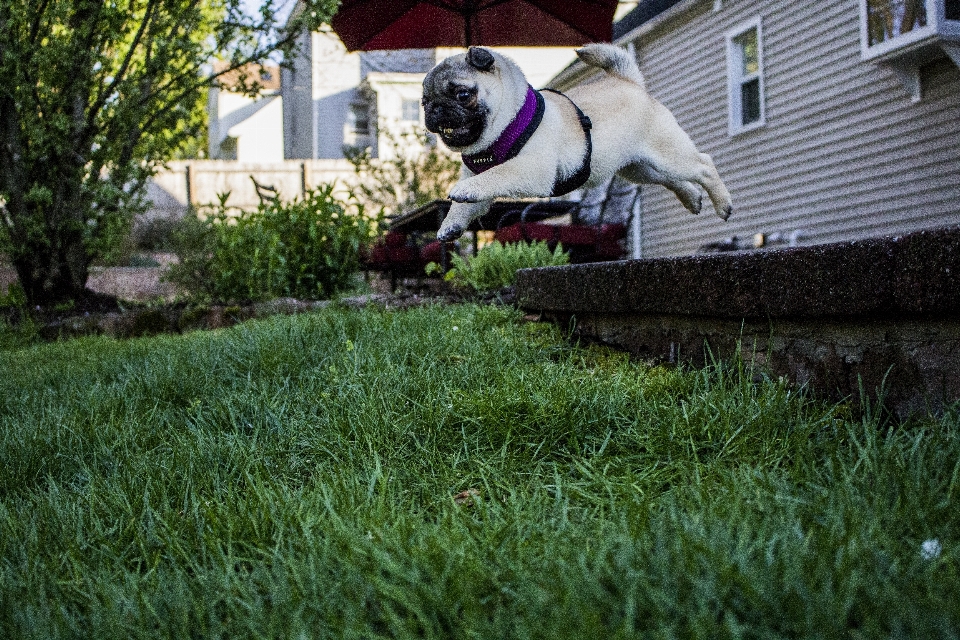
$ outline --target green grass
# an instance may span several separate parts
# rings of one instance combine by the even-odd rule
[[[91,338],[0,353],[0,622],[6,638],[245,638],[956,638],[960,632],[959,570],[960,416],[898,425],[820,403],[739,363],[695,371],[645,367],[604,349],[570,346],[553,327],[523,323],[513,310],[458,305],[395,312],[342,310],[252,322],[228,330],[121,342]],[[943,545],[940,557],[923,559],[920,544],[934,537]],[[480,492],[472,504],[457,504],[454,495],[470,488]]]

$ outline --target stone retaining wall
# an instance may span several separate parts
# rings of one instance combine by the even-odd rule
[[[960,228],[954,227],[895,237],[781,250],[579,265],[525,270],[518,274],[516,293],[523,308],[566,326],[575,321],[577,336],[618,347],[650,361],[703,363],[707,357],[729,358],[740,348],[744,358],[761,366],[774,375],[783,375],[827,398],[859,400],[861,388],[873,399],[884,389],[886,403],[902,417],[917,411],[939,411],[960,398],[960,287],[955,276],[960,273]]]

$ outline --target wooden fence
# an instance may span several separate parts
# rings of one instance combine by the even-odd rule
[[[157,173],[148,185],[147,197],[153,204],[146,217],[181,216],[189,206],[217,204],[220,194],[229,193],[228,206],[243,209],[255,209],[260,202],[254,182],[275,188],[282,200],[292,199],[321,184],[333,183],[344,190],[357,180],[352,166],[347,160],[290,160],[272,163],[251,163],[217,160],[172,161],[167,168]]]

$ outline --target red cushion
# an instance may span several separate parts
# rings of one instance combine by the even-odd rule
[[[384,268],[388,266],[389,262],[388,248],[381,242],[379,242],[371,248],[367,264],[374,268]]]
[[[407,235],[404,233],[393,231],[389,231],[386,235],[384,239],[386,246],[391,247],[400,247],[406,245],[408,240]]]
[[[557,233],[557,229],[555,226],[538,223],[528,223],[523,230],[526,239],[530,241],[544,241],[549,242],[555,240]]]
[[[438,241],[434,241],[427,244],[420,249],[420,262],[425,265],[430,262],[441,263],[444,251],[444,243]],[[453,243],[446,243],[446,251],[448,258],[453,252]]]
[[[419,259],[419,253],[416,247],[410,246],[388,248],[388,258],[390,265],[397,266],[407,265],[417,263]]]
[[[524,238],[520,222],[500,229],[495,232],[494,239],[502,244],[516,243],[524,240]]]
[[[595,254],[597,259],[602,260],[614,260],[623,258],[626,255],[624,249],[621,243],[617,241],[601,241],[597,243]]]
[[[627,234],[627,226],[621,223],[602,224],[598,234],[598,242],[605,242],[614,241],[625,238]]]
[[[588,246],[592,245],[596,242],[597,238],[596,228],[588,225],[568,225],[559,227],[559,241],[562,245],[567,247],[574,246]]]

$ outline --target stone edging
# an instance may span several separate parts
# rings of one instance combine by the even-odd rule
[[[900,416],[929,411],[938,412],[960,398],[960,226],[893,237],[782,250],[564,266],[519,271],[515,293],[522,308],[566,327],[576,324],[575,336],[621,348],[652,362],[689,362],[699,366],[713,357],[726,358],[738,355],[775,375],[783,375],[827,398],[860,400],[861,389],[871,400],[881,399]]]

